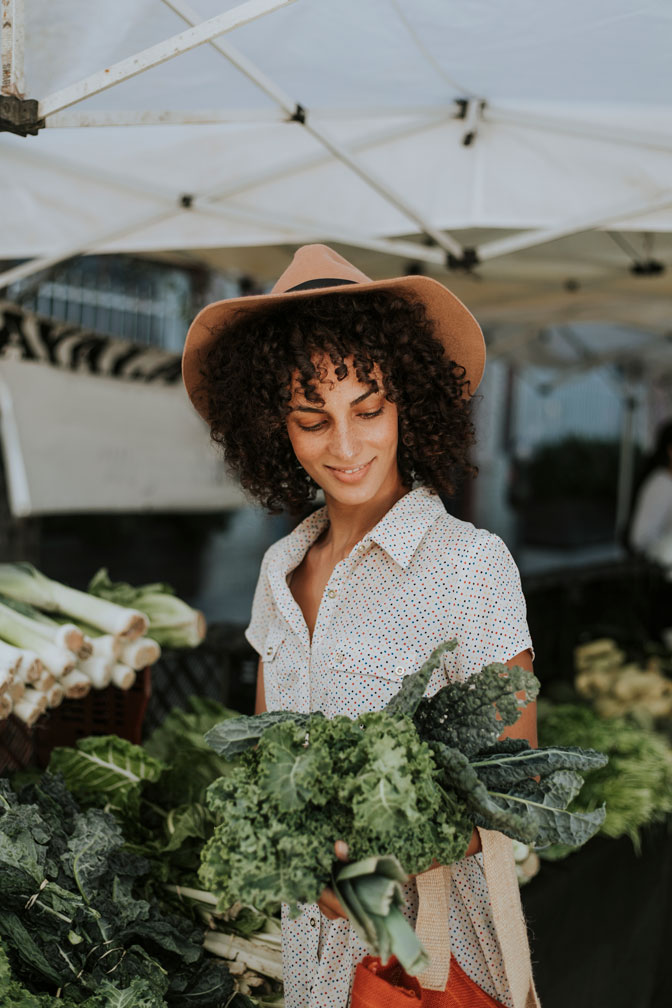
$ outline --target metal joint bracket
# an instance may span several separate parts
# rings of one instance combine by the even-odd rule
[[[464,121],[467,128],[463,136],[462,141],[463,146],[470,146],[476,138],[476,130],[477,122],[482,118],[482,114],[486,106],[486,102],[482,100],[470,98],[460,98],[454,100],[458,108],[457,119]]]
[[[179,205],[184,209],[191,209],[193,205],[194,199],[194,194],[182,194],[179,199]]]
[[[472,271],[473,267],[479,265],[480,261],[478,254],[477,249],[473,247],[464,247],[461,257],[449,253],[446,258],[446,265],[449,270],[462,270],[467,273]]]
[[[666,269],[665,264],[658,260],[654,259],[646,259],[634,262],[630,267],[630,273],[634,275],[643,276],[651,276],[663,274]]]
[[[0,132],[10,132],[22,136],[37,135],[39,131],[45,127],[45,120],[38,118],[38,101],[33,99],[24,99],[9,95],[0,95]]]
[[[297,122],[303,125],[306,123],[307,115],[307,111],[301,104],[297,103],[295,110],[293,114],[288,121]]]

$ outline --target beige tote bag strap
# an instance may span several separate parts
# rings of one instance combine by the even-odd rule
[[[528,937],[523,914],[511,840],[499,832],[478,828],[482,846],[484,870],[490,900],[493,919],[502,954],[505,971],[515,1008],[541,1008],[533,982]]]
[[[415,931],[420,941],[430,957],[429,967],[417,978],[423,989],[444,991],[448,982],[451,955],[450,938],[450,897],[451,875],[449,866],[442,866],[415,876],[418,892],[418,912]]]

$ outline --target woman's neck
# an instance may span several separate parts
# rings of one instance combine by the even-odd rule
[[[335,563],[346,557],[360,540],[376,526],[384,516],[410,489],[398,479],[389,487],[381,487],[380,493],[370,500],[360,505],[351,506],[327,497],[327,508],[329,523],[323,535],[316,544],[333,558]]]

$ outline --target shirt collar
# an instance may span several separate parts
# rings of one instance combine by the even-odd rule
[[[397,501],[378,523],[355,547],[355,551],[362,552],[373,542],[380,546],[401,568],[407,568],[421,541],[430,526],[441,513],[445,513],[445,508],[439,496],[426,486],[420,486],[410,491]],[[328,523],[327,509],[325,505],[307,517],[289,534],[284,553],[284,573],[297,565]]]

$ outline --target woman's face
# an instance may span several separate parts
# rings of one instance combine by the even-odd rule
[[[288,434],[296,456],[302,467],[324,491],[325,497],[346,505],[361,505],[393,491],[401,485],[397,463],[398,413],[396,405],[385,400],[380,369],[376,366],[372,373],[379,386],[379,392],[371,392],[368,385],[359,382],[350,356],[344,360],[348,370],[347,377],[338,381],[332,361],[323,359],[327,370],[325,380],[314,387],[323,400],[323,405],[310,403],[303,394],[298,383],[298,371],[293,377],[293,391],[287,423]]]

